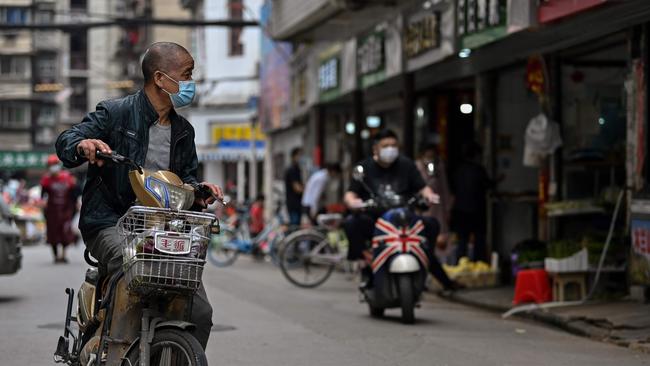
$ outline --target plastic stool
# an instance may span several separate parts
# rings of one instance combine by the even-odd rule
[[[518,305],[522,303],[529,302],[541,303],[551,301],[552,295],[547,272],[542,269],[537,269],[533,270],[522,270],[517,273],[513,304]]]
[[[583,300],[586,296],[586,272],[573,272],[565,273],[560,272],[556,273],[550,273],[553,280],[553,297],[554,301],[559,301],[561,302],[566,300],[566,287],[571,284],[577,285],[579,289],[579,298],[575,300],[579,301]]]

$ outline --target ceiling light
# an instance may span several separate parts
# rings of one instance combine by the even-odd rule
[[[371,128],[376,128],[380,126],[381,122],[381,120],[379,116],[367,116],[366,121],[367,126]]]
[[[466,58],[470,57],[472,50],[468,48],[464,48],[459,51],[458,56],[461,58]]]
[[[355,133],[355,123],[351,121],[350,121],[346,123],[345,128],[346,133],[352,135]]]
[[[460,109],[461,113],[466,114],[470,114],[473,112],[473,108],[472,104],[466,103],[464,103],[460,105]]]

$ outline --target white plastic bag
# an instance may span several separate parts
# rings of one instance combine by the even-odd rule
[[[523,162],[524,166],[537,167],[543,158],[548,155],[553,153],[556,149],[562,145],[562,140],[560,135],[559,126],[557,123],[548,119],[545,114],[541,113],[530,120],[526,129],[525,136],[525,142]]]

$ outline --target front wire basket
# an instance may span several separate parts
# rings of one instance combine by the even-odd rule
[[[158,291],[166,291],[195,292],[200,285],[210,233],[211,226],[216,220],[215,215],[196,212],[134,206],[130,208],[124,216],[118,221],[118,229],[123,238],[123,266],[128,287],[130,291],[142,294]],[[170,254],[162,252],[155,248],[155,238],[157,234],[169,235],[180,238],[189,239],[191,246],[188,254]]]

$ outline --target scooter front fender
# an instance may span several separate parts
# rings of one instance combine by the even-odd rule
[[[407,254],[400,254],[391,260],[389,268],[389,273],[411,273],[420,271],[421,267],[419,262],[413,255]]]

